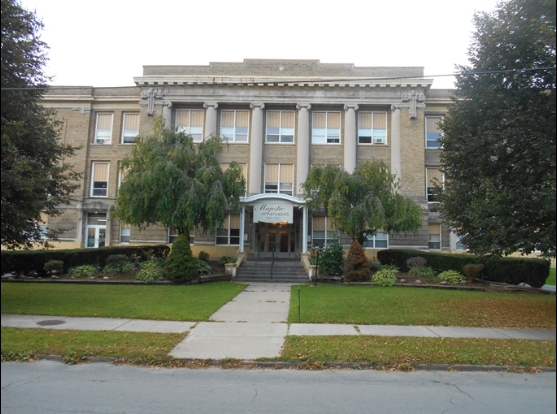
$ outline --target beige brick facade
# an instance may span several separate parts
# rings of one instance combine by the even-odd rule
[[[175,128],[177,109],[195,109],[204,111],[203,135],[215,130],[219,136],[223,127],[221,117],[223,110],[249,111],[248,142],[231,142],[220,157],[223,163],[234,161],[247,165],[247,177],[257,177],[255,196],[265,193],[266,164],[292,165],[294,175],[291,198],[295,204],[294,223],[282,226],[253,222],[253,201],[244,203],[244,232],[239,243],[217,244],[214,235],[195,234],[194,252],[211,250],[211,256],[228,255],[242,248],[253,257],[264,257],[270,240],[286,251],[284,257],[297,257],[312,246],[312,212],[307,212],[307,223],[304,228],[303,200],[298,192],[299,182],[313,163],[342,165],[349,170],[367,160],[380,159],[400,170],[401,193],[411,197],[424,208],[423,225],[417,236],[389,235],[388,246],[427,249],[429,237],[428,223],[439,219],[429,212],[426,191],[426,168],[439,166],[439,149],[426,149],[425,120],[426,115],[444,115],[450,102],[450,90],[431,90],[432,80],[423,78],[423,67],[355,67],[350,64],[323,64],[315,60],[247,60],[242,63],[212,63],[207,66],[145,66],[143,76],[134,78],[137,87],[105,88],[79,87],[53,87],[44,98],[43,104],[56,110],[64,124],[62,135],[64,142],[80,147],[74,158],[76,169],[85,173],[73,206],[61,206],[62,215],[49,219],[49,226],[65,229],[60,245],[93,247],[104,244],[117,245],[122,241],[133,244],[168,243],[168,229],[152,226],[142,231],[132,228],[128,235],[117,220],[111,219],[110,212],[117,195],[119,180],[118,165],[129,154],[134,145],[122,143],[124,114],[139,114],[139,134],[150,134],[156,116],[163,115],[167,127]],[[358,112],[378,112],[386,114],[386,139],[384,143],[358,143]],[[294,142],[266,142],[266,128],[269,111],[287,111],[294,114]],[[313,143],[314,116],[316,112],[339,113],[340,125],[339,142]],[[109,113],[112,117],[110,139],[96,144],[97,116]],[[451,250],[451,237],[447,227],[442,225],[441,249]],[[106,188],[102,187],[105,179],[101,173],[93,180],[94,163],[104,163],[96,169],[101,172],[107,163]],[[266,194],[262,199],[272,201],[272,195]]]

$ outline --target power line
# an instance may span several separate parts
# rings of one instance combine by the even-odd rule
[[[346,78],[321,78],[321,80],[311,79],[304,79],[274,80],[271,82],[267,82],[263,81],[262,83],[315,83],[341,81],[380,81],[410,79],[418,79],[444,77],[471,76],[487,74],[508,73],[519,73],[536,71],[555,70],[555,66],[551,67],[541,67],[517,69],[494,70],[478,71],[444,74],[430,75],[408,76],[380,77]],[[64,87],[68,85],[55,86],[57,85],[46,85],[41,87],[2,87],[1,91],[13,91],[36,90],[46,90],[51,88]],[[243,83],[259,83],[256,81],[250,82],[240,82]]]

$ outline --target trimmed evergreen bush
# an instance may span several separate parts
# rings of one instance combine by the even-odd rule
[[[370,271],[369,260],[365,255],[365,251],[361,244],[357,241],[353,240],[349,251],[347,257],[344,268],[344,277],[346,281],[351,282],[365,281],[369,280]]]
[[[173,243],[171,251],[166,261],[163,271],[165,277],[174,282],[188,282],[197,276],[198,266],[198,260],[193,257],[188,237],[184,234],[180,234]]]
[[[343,274],[344,262],[344,251],[341,245],[337,243],[331,243],[325,245],[320,253],[319,260],[319,268],[325,272],[331,275],[335,276],[339,276]]]

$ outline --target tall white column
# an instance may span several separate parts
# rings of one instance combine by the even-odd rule
[[[262,171],[263,145],[263,110],[265,105],[260,103],[258,104],[251,104],[250,106],[252,110],[252,124],[250,144],[250,154],[249,177],[249,189],[248,194],[253,195],[261,193]]]
[[[391,150],[391,173],[396,175],[400,180],[402,178],[401,161],[401,144],[400,121],[400,107],[393,105],[391,108],[392,112],[391,123],[391,140],[390,144]]]
[[[167,102],[163,104],[162,111],[162,115],[165,122],[165,128],[170,129],[171,129],[172,111],[172,102]]]
[[[344,143],[344,169],[349,173],[353,173],[356,167],[357,159],[357,150],[356,117],[356,112],[358,109],[358,105],[344,105],[345,113]]]
[[[241,208],[240,221],[240,247],[239,249],[241,253],[243,253],[245,248],[244,246],[245,244],[244,240],[245,232],[245,207],[243,204]]]
[[[311,108],[311,104],[301,104],[297,105],[298,112],[297,149],[296,182],[296,195],[303,195],[302,183],[304,183],[307,178],[309,167],[310,135],[309,111]]]
[[[302,253],[306,253],[308,249],[307,250],[308,240],[308,209],[305,205],[303,208],[303,222],[302,249]]]
[[[218,103],[206,103],[203,105],[206,110],[205,133],[205,137],[213,136],[217,136],[217,113]]]

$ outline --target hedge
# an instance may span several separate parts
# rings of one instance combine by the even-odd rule
[[[381,264],[391,264],[396,266],[403,272],[409,271],[406,261],[412,257],[422,257],[427,260],[427,265],[433,268],[438,272],[449,270],[455,270],[465,274],[464,267],[468,264],[483,264],[482,279],[488,281],[515,284],[526,283],[532,287],[539,288],[543,286],[549,274],[550,262],[544,259],[517,257],[508,257],[490,258],[467,254],[452,254],[403,249],[378,250],[377,257]]]
[[[70,269],[74,267],[88,264],[97,266],[102,269],[106,264],[106,261],[109,256],[119,254],[125,255],[131,259],[129,260],[141,262],[156,257],[164,257],[168,256],[170,249],[167,245],[156,245],[152,246],[142,246],[108,247],[80,249],[40,250],[1,251],[1,274],[11,273],[28,275],[32,274],[36,274],[40,276],[47,276],[44,267],[45,263],[52,260],[61,260],[64,264],[64,273],[68,273]]]

